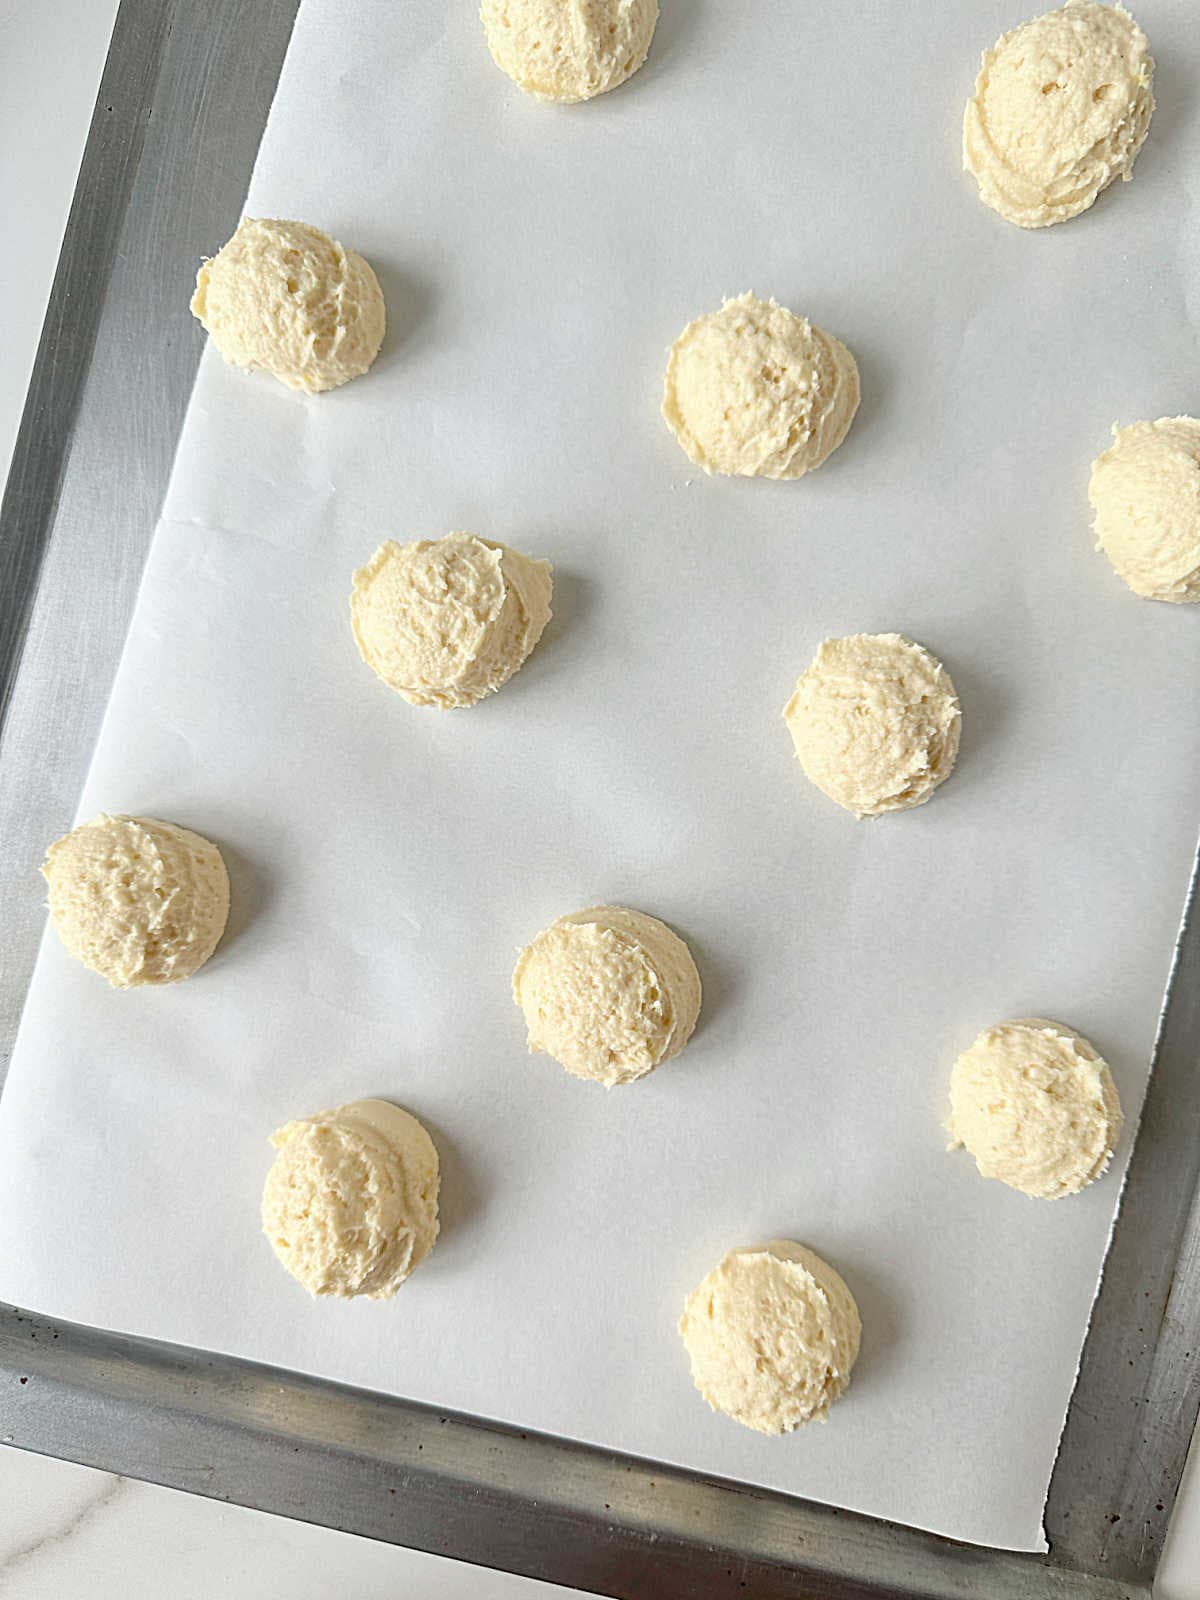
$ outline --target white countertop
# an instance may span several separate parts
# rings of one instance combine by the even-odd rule
[[[286,1595],[292,1600],[326,1600],[336,1592],[367,1600],[409,1595],[434,1600],[569,1600],[572,1591],[409,1551],[7,1449],[0,1452],[0,1594],[10,1600],[127,1600],[131,1596],[169,1594],[172,1600],[203,1600]]]
[[[336,1588],[363,1599],[412,1591],[429,1600],[530,1600],[572,1592],[476,1569],[0,1447],[0,1596],[23,1600],[120,1597],[161,1591],[165,1573],[174,1599],[287,1593],[294,1600],[327,1596]],[[0,255],[0,350],[0,473],[7,470],[116,6],[115,0],[0,0],[0,224],[11,247]],[[1200,1600],[1200,1469],[1188,1469],[1156,1591],[1161,1600]]]

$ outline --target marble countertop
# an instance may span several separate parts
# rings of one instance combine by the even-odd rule
[[[335,1591],[361,1600],[413,1592],[426,1600],[544,1600],[574,1592],[479,1569],[0,1447],[0,1596],[5,1600],[96,1600],[169,1591],[173,1600],[286,1594],[293,1600],[322,1600]],[[3,362],[0,366],[0,471],[6,474],[116,6],[116,0],[0,0],[0,212],[11,247],[0,254]],[[1193,1461],[1185,1480],[1156,1590],[1157,1600],[1200,1600],[1200,1465]]]
[[[239,1600],[286,1594],[290,1600],[326,1600],[335,1592],[360,1600],[393,1600],[396,1595],[419,1595],[422,1600],[549,1600],[578,1592],[425,1555],[0,1447],[0,1596],[5,1600],[107,1600],[163,1593],[165,1576],[172,1600]],[[1200,1600],[1200,1473],[1192,1471],[1185,1490],[1155,1594],[1157,1600]]]
[[[394,1600],[397,1595],[419,1595],[422,1600],[560,1600],[577,1592],[353,1537],[9,1449],[0,1449],[0,1595],[7,1600],[105,1600],[168,1593],[172,1600],[190,1600],[287,1595],[290,1600],[325,1600],[337,1592],[358,1600]]]

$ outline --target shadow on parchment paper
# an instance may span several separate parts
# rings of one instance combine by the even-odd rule
[[[713,953],[708,945],[697,941],[688,930],[670,925],[687,944],[700,975],[702,995],[700,1012],[693,1039],[711,1042],[709,1035],[717,1037],[722,1023],[728,1020],[730,1003],[736,991],[737,983],[733,967],[726,959]]]
[[[823,315],[799,302],[788,302],[799,315],[811,315],[814,323],[825,328],[845,343],[855,358],[860,380],[860,400],[858,408],[845,439],[817,470],[822,482],[830,482],[842,471],[858,471],[859,451],[875,449],[871,436],[890,410],[897,390],[885,361],[873,350],[855,338],[852,321],[847,325],[832,314]]]
[[[438,1123],[431,1121],[420,1107],[409,1104],[403,1095],[383,1094],[381,1097],[417,1116],[430,1135],[438,1154],[440,1179],[439,1198],[439,1232],[437,1245],[421,1269],[423,1277],[438,1269],[440,1247],[454,1238],[458,1231],[481,1214],[484,1203],[482,1194],[457,1146]]]
[[[829,1261],[847,1283],[858,1307],[862,1325],[861,1347],[851,1378],[851,1391],[882,1391],[881,1384],[894,1369],[911,1365],[911,1354],[903,1351],[903,1323],[897,1308],[897,1298],[874,1270],[860,1268],[854,1249],[829,1254]],[[796,1240],[823,1255],[821,1241],[805,1239],[802,1234]]]
[[[581,634],[595,594],[593,581],[556,564],[553,569],[552,616],[538,644],[521,668],[499,693],[503,695],[505,705],[511,705],[518,694],[532,690],[538,682],[565,668],[570,654],[579,654]],[[535,537],[530,537],[521,547],[523,553],[539,559],[543,553]]]
[[[433,280],[408,266],[400,267],[378,257],[370,257],[370,263],[378,279],[385,299],[387,324],[384,340],[374,370],[386,370],[396,363],[410,360],[423,346],[431,334],[437,302],[437,293]]]
[[[268,876],[237,849],[222,839],[212,838],[225,863],[230,882],[230,908],[225,930],[209,965],[216,967],[256,920],[263,914],[273,897],[273,887]]]
[[[679,56],[685,51],[690,37],[703,20],[707,8],[704,0],[659,0],[660,15],[646,62],[633,77],[617,91],[624,96],[635,92],[642,85],[673,69]]]
[[[944,786],[930,800],[931,806],[981,785],[993,786],[1002,775],[1012,756],[1005,750],[1006,728],[1012,709],[1010,691],[1002,680],[988,670],[985,655],[942,654],[936,639],[924,638],[920,641],[941,660],[953,683],[962,708],[962,720],[960,748],[954,769]]]

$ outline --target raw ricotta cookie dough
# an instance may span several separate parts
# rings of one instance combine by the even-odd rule
[[[387,1102],[369,1098],[284,1125],[270,1140],[278,1153],[266,1180],[262,1200],[262,1226],[282,1264],[313,1296],[390,1298],[431,1251],[438,1233],[439,1160],[431,1138],[417,1118]]]
[[[1040,228],[1078,215],[1117,177],[1128,180],[1147,133],[1154,108],[1152,81],[1154,66],[1145,35],[1121,5],[1103,5],[1090,0],[1069,0],[1068,5],[1020,25],[984,54],[973,97],[966,104],[963,132],[963,166],[977,181],[981,199],[1002,217],[1025,228]]]
[[[385,334],[385,301],[373,270],[365,260],[317,228],[301,222],[244,218],[230,241],[200,268],[191,308],[228,364],[266,371],[288,387],[311,394],[332,389],[368,371],[375,359]]]
[[[687,456],[708,474],[795,479],[820,466],[845,438],[859,404],[859,375],[853,356],[841,341],[783,307],[747,292],[689,324],[670,349],[661,412]]]
[[[663,923],[647,914],[614,906],[599,906],[563,917],[537,936],[519,957],[513,976],[514,998],[525,1014],[530,1051],[548,1053],[574,1075],[611,1087],[639,1079],[682,1050],[694,1030],[701,1003],[701,981],[687,945]]]
[[[446,709],[471,706],[506,683],[535,648],[551,615],[551,565],[472,534],[457,532],[438,540],[403,545],[391,540],[380,546],[368,564],[354,573],[351,612],[354,636],[363,659],[382,681],[415,705]]]
[[[49,886],[48,901],[51,920],[68,952],[116,988],[166,984],[183,980],[196,972],[212,955],[225,928],[230,901],[228,872],[217,848],[202,836],[174,824],[149,818],[101,814],[50,845],[42,872]]]
[[[773,1241],[760,1246],[731,1250],[688,1298],[678,1327],[690,1359],[693,1380],[710,1407],[759,1432],[778,1435],[814,1419],[825,1420],[830,1404],[845,1391],[859,1350],[862,1325],[854,1298],[839,1274],[811,1250],[789,1241]]]
[[[540,100],[563,103],[582,102],[619,86],[639,69],[646,58],[659,15],[657,0],[482,0],[481,15],[493,60],[524,92]]]
[[[829,798],[861,818],[922,805],[952,772],[959,746],[962,712],[952,683],[943,665],[925,649],[896,633],[835,638],[823,642],[783,712],[798,758],[807,777]]]
[[[954,1064],[950,1086],[951,1114],[947,1126],[955,1148],[965,1147],[975,1158],[980,1175],[1001,1181],[1033,1198],[1054,1199],[1078,1192],[1099,1177],[1108,1166],[1124,1123],[1118,1096],[1108,1066],[1088,1041],[1069,1027],[1037,1017],[1004,1023],[985,1030]]]
[[[1120,577],[1139,596],[1175,603],[1200,601],[1200,420],[1185,416],[1138,422],[1123,429],[1114,427],[1114,444],[1093,463],[1089,488],[1097,542]]]

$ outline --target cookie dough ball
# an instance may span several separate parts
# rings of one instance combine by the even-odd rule
[[[284,1125],[270,1140],[278,1153],[266,1180],[262,1200],[262,1227],[284,1267],[314,1296],[390,1298],[431,1251],[438,1233],[439,1161],[432,1139],[417,1118],[387,1102],[370,1098]]]
[[[503,545],[462,532],[403,546],[392,540],[381,545],[368,564],[354,573],[351,611],[354,636],[363,659],[382,681],[412,704],[447,709],[473,705],[505,684],[532,652],[551,616],[551,564],[529,558]]]
[[[1093,463],[1089,488],[1097,542],[1120,577],[1139,596],[1175,603],[1200,602],[1200,421],[1187,416],[1135,423],[1123,429],[1114,428],[1114,444]]]
[[[51,919],[68,952],[116,988],[175,983],[193,975],[211,957],[225,928],[230,902],[229,876],[216,846],[190,830],[152,818],[101,814],[50,845],[42,870],[49,886],[48,900]]]
[[[861,1323],[854,1297],[839,1274],[811,1250],[789,1241],[773,1241],[763,1245],[731,1250],[688,1298],[678,1327],[690,1359],[693,1381],[710,1407],[759,1432],[779,1435],[813,1419],[825,1420],[830,1404],[844,1392],[860,1348]]]
[[[793,480],[820,466],[845,438],[859,404],[859,375],[853,356],[841,341],[771,300],[765,302],[748,292],[690,323],[671,347],[665,378],[663,417],[688,457],[707,473]]]
[[[587,100],[621,85],[641,67],[647,55],[659,15],[657,0],[482,0],[481,15],[493,61],[526,93],[545,102],[573,103]]]
[[[639,1079],[682,1050],[694,1030],[701,1003],[701,981],[687,945],[663,923],[647,914],[614,906],[599,906],[558,919],[521,953],[513,977],[514,998],[525,1014],[531,1052],[547,1052],[574,1075],[611,1087]]]
[[[385,304],[380,286],[368,262],[317,228],[301,222],[245,218],[217,256],[201,264],[191,307],[227,363],[251,369],[264,369],[290,388],[311,394],[332,389],[366,372],[376,358],[385,333]]]
[[[1119,177],[1128,180],[1147,133],[1154,108],[1152,81],[1154,67],[1145,35],[1121,5],[1098,4],[1091,0],[1069,0],[1068,5],[1025,23],[1002,37],[983,57],[973,97],[966,104],[963,133],[963,166],[977,181],[981,200],[1002,217],[1025,228],[1039,228],[1068,219],[1091,207],[1099,193]]]
[[[798,758],[807,777],[829,798],[861,818],[922,805],[952,771],[960,744],[961,710],[952,682],[942,664],[926,650],[896,633],[835,638],[823,642],[783,712]]]
[[[948,1127],[955,1148],[965,1147],[975,1158],[979,1172],[1035,1198],[1054,1199],[1080,1191],[1107,1169],[1124,1123],[1118,1096],[1108,1066],[1088,1041],[1068,1027],[1039,1018],[1004,1023],[985,1030],[954,1064],[950,1089],[951,1111]]]

